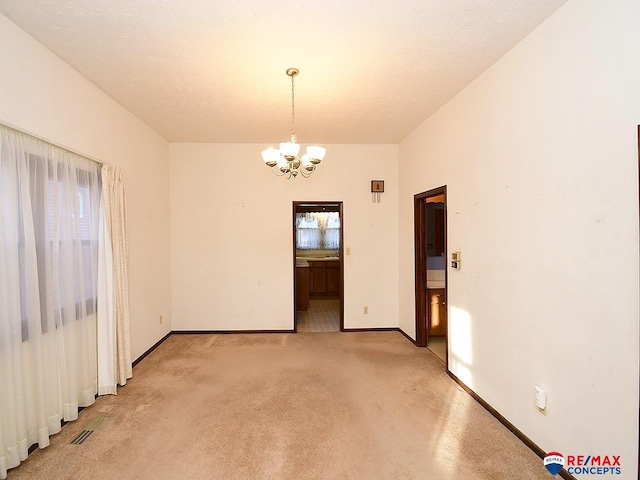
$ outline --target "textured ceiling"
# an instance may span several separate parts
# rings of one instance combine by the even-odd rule
[[[567,0],[311,0],[0,0],[0,11],[170,141],[273,143],[286,140],[290,131],[290,80],[284,73],[287,67],[296,66],[302,71],[296,79],[296,124],[301,143],[397,143],[521,40]]]

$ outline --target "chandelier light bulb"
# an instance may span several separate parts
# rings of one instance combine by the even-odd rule
[[[285,171],[288,167],[289,162],[283,157],[278,154],[278,158],[276,164],[277,168],[282,171]]]
[[[323,160],[326,154],[326,149],[322,147],[316,146],[308,146],[306,150],[311,159],[316,160],[318,164],[319,163]]]
[[[296,143],[292,142],[286,142],[284,143],[280,143],[280,152],[285,158],[290,157],[296,157],[300,150],[300,145]]]
[[[280,153],[277,149],[273,148],[269,148],[261,152],[263,160],[267,166],[271,167],[275,166],[280,157]]]

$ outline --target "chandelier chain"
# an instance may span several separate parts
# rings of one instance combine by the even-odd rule
[[[295,100],[294,83],[294,79],[295,75],[291,75],[291,80],[292,84],[291,89],[292,95],[291,93],[292,101],[292,137],[296,136],[295,123]]]

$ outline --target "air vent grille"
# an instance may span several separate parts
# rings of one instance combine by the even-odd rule
[[[82,444],[93,432],[93,430],[87,430],[83,429],[68,443],[78,445]]]
[[[108,417],[96,417],[87,425],[73,438],[68,442],[71,444],[79,445],[85,442],[94,431],[97,430]]]

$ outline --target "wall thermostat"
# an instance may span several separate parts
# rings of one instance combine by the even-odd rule
[[[459,252],[452,252],[451,257],[451,267],[454,269],[459,270],[461,265],[461,252],[457,251]]]

